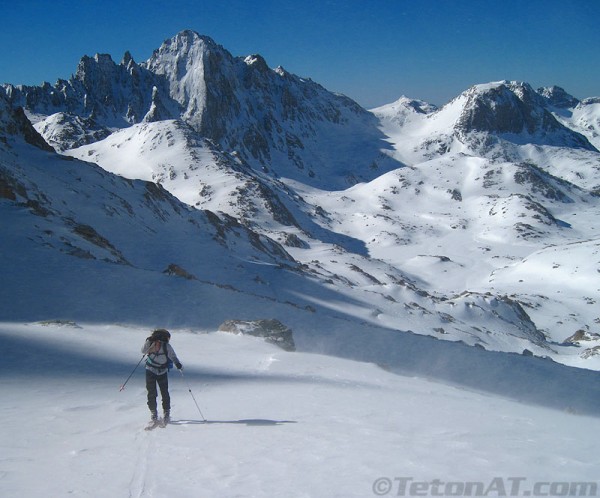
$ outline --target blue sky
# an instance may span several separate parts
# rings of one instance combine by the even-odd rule
[[[367,108],[391,102],[403,95],[441,105],[472,85],[505,79],[530,82],[534,87],[559,85],[578,98],[600,95],[600,0],[594,0],[272,0],[167,0],[100,0],[0,0],[2,8],[0,20],[0,83],[35,84],[70,77],[82,56],[109,52],[118,63],[127,49],[137,62],[145,61],[162,42],[186,28],[211,37],[237,57],[260,53],[271,67],[281,65],[291,72],[315,80],[330,90],[346,94]]]

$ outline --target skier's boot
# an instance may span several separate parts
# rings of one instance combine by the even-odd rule
[[[158,417],[157,412],[156,410],[152,410],[151,413],[151,422],[156,422],[158,421]]]
[[[170,423],[171,420],[170,415],[170,410],[164,410],[163,420],[165,424]]]

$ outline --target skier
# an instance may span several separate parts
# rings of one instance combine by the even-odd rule
[[[162,401],[162,405],[164,413],[163,421],[166,425],[170,420],[170,396],[168,390],[168,370],[171,362],[175,365],[177,369],[182,369],[182,365],[172,347],[169,343],[170,337],[170,333],[164,329],[155,329],[151,336],[147,338],[141,352],[147,355],[146,366],[147,404],[151,412],[151,422],[158,423],[157,406],[157,383],[160,390]]]

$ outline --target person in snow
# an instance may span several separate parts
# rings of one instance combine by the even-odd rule
[[[142,353],[147,355],[145,367],[146,371],[147,405],[151,412],[151,417],[152,421],[157,421],[158,417],[157,410],[157,385],[160,390],[164,415],[164,421],[169,423],[170,417],[170,397],[168,389],[168,370],[171,362],[175,365],[177,369],[182,369],[182,365],[172,347],[169,343],[170,337],[170,333],[164,329],[155,329],[151,336],[147,338],[142,348]]]

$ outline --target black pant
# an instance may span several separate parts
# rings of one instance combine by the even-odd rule
[[[160,390],[163,410],[170,410],[170,396],[168,390],[168,375],[166,371],[163,375],[158,375],[146,369],[147,404],[151,412],[156,412],[157,408],[157,383]]]

